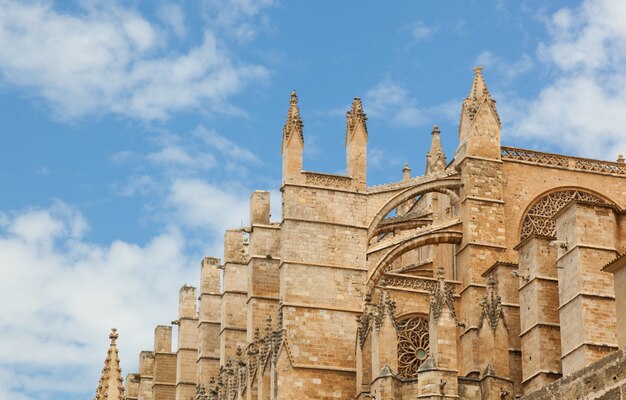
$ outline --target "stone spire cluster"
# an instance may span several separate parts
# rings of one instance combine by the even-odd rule
[[[122,375],[116,342],[119,336],[116,328],[112,328],[109,337],[111,341],[103,367],[99,383],[94,400],[124,400],[124,391]]]

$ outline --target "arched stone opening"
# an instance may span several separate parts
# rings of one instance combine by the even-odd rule
[[[584,188],[569,187],[571,188],[559,188],[540,195],[531,202],[524,213],[519,226],[519,234],[520,242],[533,235],[556,238],[556,226],[552,218],[556,214],[571,201],[580,201],[593,204],[606,205],[611,205],[615,203],[608,199],[604,196]]]
[[[368,228],[368,240],[371,240],[375,235],[381,223],[391,212],[403,204],[412,199],[427,193],[437,192],[449,196],[451,204],[458,209],[459,199],[456,190],[460,189],[461,183],[459,177],[454,176],[443,179],[425,182],[413,187],[407,189],[399,193],[385,203],[373,218]]]

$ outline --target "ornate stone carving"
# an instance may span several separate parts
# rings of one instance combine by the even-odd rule
[[[372,303],[370,294],[366,295],[365,299],[364,312],[356,317],[357,325],[357,334],[361,348],[362,348],[373,325],[378,329],[382,326],[385,316],[389,316],[395,328],[398,327],[395,315],[396,303],[389,296],[387,290],[381,290],[379,298],[377,303]]]
[[[482,307],[482,312],[479,324],[479,330],[482,329],[485,320],[487,320],[489,325],[493,331],[495,331],[500,320],[503,322],[505,327],[507,327],[504,315],[500,296],[496,292],[496,282],[491,274],[488,278],[487,291],[484,298],[479,302]]]
[[[345,176],[326,174],[321,173],[305,172],[305,183],[311,185],[344,189],[349,189],[351,186],[352,178]]]
[[[429,292],[433,292],[438,284],[431,279],[421,278],[423,277],[405,276],[389,275],[385,275],[381,278],[380,285],[383,287],[395,287],[426,291]]]
[[[418,369],[429,355],[429,328],[427,318],[416,316],[398,322],[398,376],[405,379],[412,378],[416,378]]]
[[[263,336],[259,327],[255,327],[253,341],[246,345],[245,357],[243,349],[238,346],[236,356],[236,374],[240,391],[246,384],[246,375],[251,379],[255,376],[259,368],[271,359],[272,362],[276,362],[280,348],[285,340],[283,325],[283,301],[280,299],[275,325],[274,320],[271,315],[267,316]]]
[[[569,203],[574,200],[597,204],[608,204],[607,202],[592,194],[578,190],[568,190],[551,193],[545,196],[532,206],[524,218],[521,231],[520,240],[524,240],[532,235],[537,235],[549,237],[556,237],[556,225],[552,218],[556,213]]]
[[[206,389],[204,386],[205,385],[197,384],[196,387],[196,395],[195,400],[208,400]]]
[[[438,321],[444,308],[447,307],[450,311],[455,321],[458,321],[455,310],[453,297],[454,291],[451,285],[445,283],[444,276],[444,269],[441,267],[438,268],[438,284],[435,285],[434,289],[431,293],[431,307],[430,311],[432,314],[435,321]]]
[[[351,110],[346,113],[347,120],[346,133],[346,144],[350,134],[351,134],[358,123],[362,124],[367,136],[367,124],[366,126],[367,117],[363,110],[361,101],[359,97],[355,97],[352,104]]]

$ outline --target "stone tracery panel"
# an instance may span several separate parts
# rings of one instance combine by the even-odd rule
[[[604,200],[590,193],[579,190],[566,190],[548,194],[542,198],[530,208],[523,220],[520,239],[522,241],[533,235],[552,237],[556,237],[556,226],[552,218],[555,214],[573,200],[587,202],[595,204],[609,204]]]
[[[401,321],[397,323],[398,341],[398,376],[404,379],[417,378],[417,371],[429,354],[429,333],[428,320],[424,317],[416,316]]]

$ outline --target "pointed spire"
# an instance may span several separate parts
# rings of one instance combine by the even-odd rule
[[[118,350],[116,346],[116,341],[119,336],[116,328],[112,328],[109,337],[111,341],[104,364],[99,383],[96,393],[95,400],[124,400],[124,393],[122,373],[118,356]]]
[[[445,170],[447,164],[446,159],[441,143],[440,137],[440,133],[438,125],[434,125],[431,134],[432,135],[430,151],[427,153],[426,174]]]
[[[299,136],[303,143],[304,142],[303,133],[303,123],[300,117],[298,105],[298,98],[297,94],[294,89],[291,93],[290,102],[290,106],[287,115],[286,121],[284,126],[283,135],[283,148],[290,137],[295,134]]]
[[[354,130],[357,124],[361,123],[367,137],[367,124],[366,126],[367,117],[363,110],[362,103],[360,97],[355,97],[352,104],[351,108],[346,114],[347,119],[346,136],[346,143],[347,143],[349,136]]]
[[[473,68],[474,76],[473,82],[470,91],[468,98],[472,99],[481,100],[485,97],[490,97],[489,91],[482,75],[483,66],[477,66]]]
[[[468,97],[463,102],[465,111],[468,115],[469,119],[473,121],[478,110],[485,100],[495,115],[498,125],[500,125],[500,119],[495,105],[496,101],[492,99],[482,74],[483,67],[477,66],[473,69],[474,73],[473,82]]]

